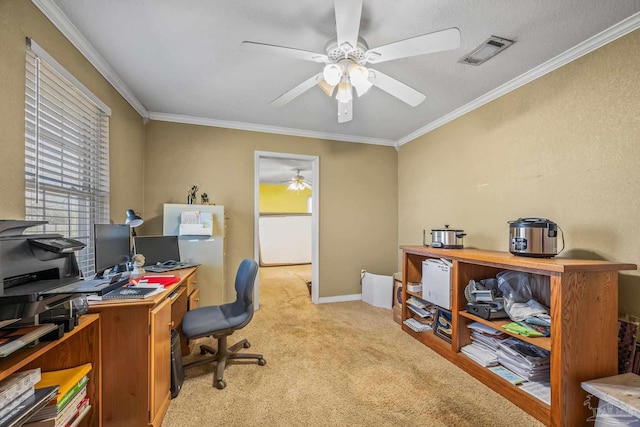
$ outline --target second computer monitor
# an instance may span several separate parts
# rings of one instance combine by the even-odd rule
[[[129,259],[130,245],[130,226],[126,224],[94,224],[94,228],[95,268],[97,277],[101,277],[106,270],[113,269],[114,272],[123,271],[126,269],[126,264]]]
[[[178,262],[180,261],[180,254],[177,236],[135,236],[134,241],[135,253],[144,255],[145,259],[145,265],[152,265],[172,260]]]

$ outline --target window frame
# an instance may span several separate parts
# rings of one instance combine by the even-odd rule
[[[81,241],[87,246],[76,254],[80,270],[87,276],[95,274],[94,252],[94,223],[109,223],[110,214],[109,161],[109,118],[111,110],[34,41],[28,38],[25,59],[25,220],[47,221],[49,223],[28,228],[27,233],[48,234],[58,234]]]

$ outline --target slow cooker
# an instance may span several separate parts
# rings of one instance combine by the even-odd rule
[[[467,234],[462,230],[457,230],[449,229],[449,225],[445,225],[445,229],[432,229],[430,233],[432,237],[430,246],[435,248],[456,249],[463,249],[463,237]],[[427,232],[423,232],[423,245],[427,245],[425,236]]]
[[[533,257],[552,257],[561,252],[564,248],[564,240],[562,232],[559,226],[554,222],[544,218],[528,217],[524,218],[519,218],[514,221],[509,221],[510,227],[510,252],[515,255]],[[562,248],[558,252],[557,245],[558,230],[560,230],[562,237]]]

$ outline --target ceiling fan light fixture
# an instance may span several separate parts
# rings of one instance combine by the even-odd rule
[[[324,80],[321,80],[318,84],[318,85],[327,96],[332,97],[335,89],[336,85],[331,85]]]
[[[301,174],[300,176],[300,170],[298,170],[297,175],[292,178],[287,188],[287,190],[294,191],[300,191],[306,189],[310,189],[312,188],[310,184],[305,179]]]
[[[352,85],[348,81],[344,81],[340,83],[339,82],[336,98],[339,102],[344,103],[346,103],[352,100]]]
[[[360,65],[356,63],[353,63],[349,66],[348,71],[349,77],[351,82],[355,85],[360,82],[368,80],[368,71],[365,67]]]
[[[342,77],[343,73],[342,67],[336,63],[328,64],[324,67],[323,73],[323,77],[327,84],[331,86],[337,85],[340,81]]]
[[[357,83],[353,81],[353,86],[356,90],[357,96],[360,97],[366,93],[373,85],[370,81],[366,80]]]

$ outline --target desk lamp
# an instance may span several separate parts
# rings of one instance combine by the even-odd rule
[[[125,223],[129,225],[130,225],[132,234],[132,236],[136,237],[135,228],[143,224],[143,219],[138,215],[134,212],[135,211],[130,209],[126,211],[126,219]]]

